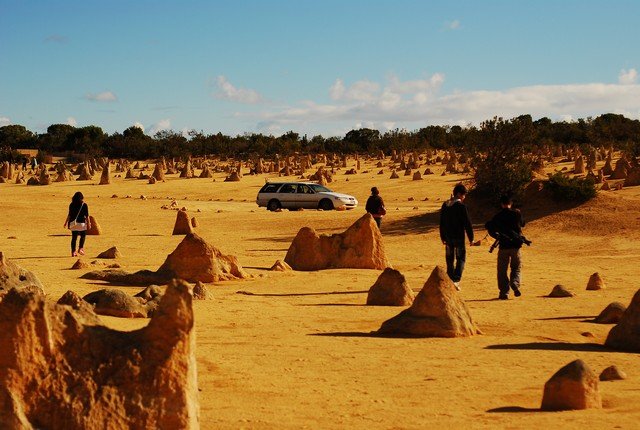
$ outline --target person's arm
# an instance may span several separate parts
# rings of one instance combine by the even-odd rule
[[[474,233],[471,221],[469,216],[468,213],[467,207],[463,205],[463,207],[464,227],[468,237],[470,243],[473,243],[474,239]]]
[[[67,216],[64,223],[64,228],[67,228],[67,226],[70,220],[69,217],[69,215],[67,215]]]
[[[496,225],[495,216],[492,219],[485,224],[485,228],[487,229],[488,233],[492,238],[496,239],[498,238]]]
[[[440,211],[440,216],[439,227],[440,237],[443,244],[446,244],[444,224],[444,220],[445,204],[443,204]]]
[[[91,224],[90,220],[89,215],[88,205],[85,205],[85,221],[87,225],[87,228],[91,228]]]

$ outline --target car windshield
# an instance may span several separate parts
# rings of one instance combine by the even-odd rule
[[[315,184],[310,184],[310,187],[316,192],[332,192],[331,190],[323,186]]]

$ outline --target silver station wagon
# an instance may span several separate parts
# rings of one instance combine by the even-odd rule
[[[303,182],[269,182],[262,187],[258,193],[256,201],[259,207],[265,207],[271,211],[275,211],[281,208],[288,209],[296,209],[300,208],[329,210],[336,209],[352,209],[358,206],[358,202],[355,197],[348,195],[334,192],[324,186],[313,183]]]

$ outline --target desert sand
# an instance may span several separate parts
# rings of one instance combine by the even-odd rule
[[[371,185],[379,188],[388,210],[381,227],[388,262],[405,276],[408,284],[417,294],[436,265],[444,265],[444,253],[433,215],[464,175],[439,176],[444,166],[431,166],[435,173],[415,182],[410,175],[391,180],[389,170],[380,176],[373,160],[361,166],[370,172],[347,175],[340,171],[328,187],[358,197],[361,206],[351,211],[268,211],[255,205],[256,194],[269,175],[244,176],[240,182],[224,182],[226,174],[214,173],[212,178],[179,179],[179,174],[166,175],[164,183],[111,176],[109,185],[99,185],[99,174],[92,181],[56,182],[44,187],[1,183],[0,250],[12,260],[35,273],[43,283],[48,300],[56,301],[69,289],[81,296],[105,287],[103,283],[78,278],[93,268],[69,270],[76,260],[69,253],[70,234],[62,227],[72,193],[81,191],[103,234],[87,237],[85,260],[91,261],[101,252],[115,245],[123,256],[116,261],[127,271],[158,268],[184,237],[171,235],[177,212],[160,208],[175,201],[197,220],[196,232],[224,253],[235,255],[252,278],[209,285],[213,300],[194,301],[201,428],[420,428],[436,426],[447,428],[535,428],[635,428],[640,418],[638,354],[615,352],[601,347],[612,325],[590,323],[611,301],[628,304],[639,286],[640,186],[600,192],[597,198],[579,207],[559,211],[551,206],[524,212],[526,236],[535,243],[523,249],[523,296],[505,301],[497,301],[495,254],[488,254],[489,242],[469,248],[461,295],[483,335],[449,339],[382,338],[371,334],[403,307],[365,306],[367,293],[382,271],[378,270],[342,269],[307,272],[269,270],[276,260],[282,260],[298,230],[306,225],[321,233],[340,233],[362,216]],[[544,384],[559,368],[580,358],[598,374],[612,364],[627,372],[627,380],[600,383],[603,408],[568,412],[541,412],[540,408]],[[99,316],[109,327],[130,331],[145,326],[149,320]],[[544,297],[559,283],[576,293],[574,298]],[[585,290],[592,273],[600,272],[607,287],[596,291]],[[476,236],[483,239],[485,218],[474,218]],[[120,286],[131,295],[142,287]],[[573,162],[548,167],[573,169]]]

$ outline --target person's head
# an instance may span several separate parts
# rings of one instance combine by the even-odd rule
[[[371,194],[375,196],[379,195],[379,191],[377,187],[372,187],[371,190]]]
[[[466,196],[467,192],[467,188],[462,184],[458,184],[454,187],[453,192],[453,197],[457,199],[464,200]]]
[[[72,202],[75,203],[82,203],[84,198],[83,194],[81,192],[76,192],[73,196],[72,198]]]
[[[511,194],[510,194],[506,193],[508,194],[503,194],[500,198],[500,202],[502,207],[505,208],[509,208],[512,206],[513,202],[513,200]]]

